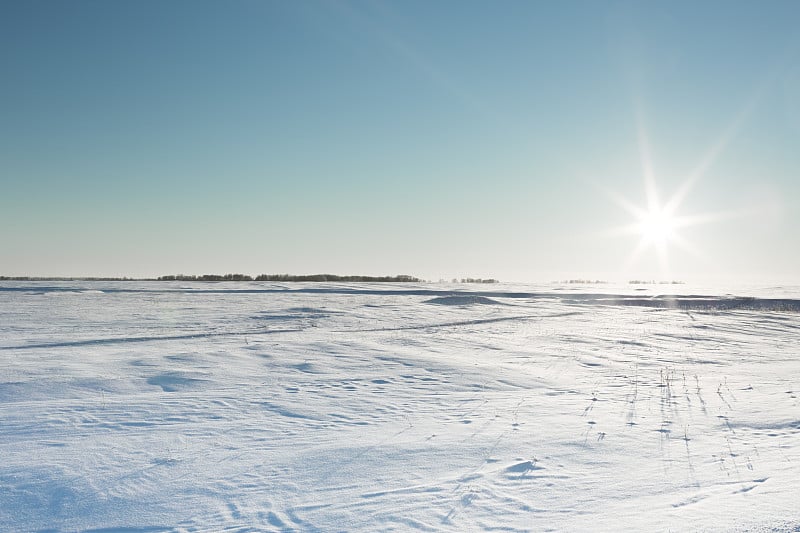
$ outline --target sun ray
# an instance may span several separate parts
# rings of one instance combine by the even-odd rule
[[[745,121],[752,113],[761,99],[764,88],[762,87],[739,112],[720,136],[703,156],[698,164],[689,174],[666,204],[665,209],[671,212],[675,211],[698,181],[716,161],[720,155],[725,150],[732,139],[737,135]]]
[[[638,142],[640,159],[642,167],[647,207],[651,210],[659,206],[659,198],[650,150],[649,141],[644,122],[643,113],[640,108],[637,113]]]
[[[646,211],[633,203],[626,198],[613,191],[603,189],[603,192],[613,201],[625,210],[632,216],[636,218],[640,218],[645,215]]]
[[[627,272],[631,270],[633,266],[637,262],[648,246],[648,244],[645,239],[642,238],[637,245],[628,256],[625,261],[623,265],[623,271]]]
[[[596,234],[609,237],[619,236],[634,235],[639,234],[640,228],[640,223],[631,223],[617,226],[601,231]]]
[[[689,241],[676,233],[673,237],[673,243],[683,250],[689,253],[695,257],[705,261],[709,261],[708,255],[701,250]]]
[[[670,277],[670,273],[669,262],[667,251],[666,241],[662,241],[656,244],[656,250],[660,269],[660,273],[663,279],[666,279]]]

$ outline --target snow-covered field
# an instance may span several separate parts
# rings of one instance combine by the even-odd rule
[[[0,282],[0,530],[5,531],[524,531],[706,531],[797,531],[800,524],[800,294],[796,288],[714,290],[682,286],[478,286],[363,284]],[[667,290],[707,298],[653,298]]]

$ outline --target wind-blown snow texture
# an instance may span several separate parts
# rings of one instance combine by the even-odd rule
[[[476,286],[406,285],[113,283],[0,283],[0,531],[369,531],[716,530],[796,531],[800,520],[800,293],[786,289],[740,291],[740,298],[683,286],[574,288],[554,286]],[[656,296],[664,288],[693,296]]]

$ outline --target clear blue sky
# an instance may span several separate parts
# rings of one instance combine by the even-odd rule
[[[710,2],[228,1],[1,1],[0,14],[0,275],[148,275],[209,272],[411,274],[433,279],[467,276],[539,281],[581,277],[612,279],[664,278],[800,282],[800,2]],[[662,259],[653,245],[632,256],[642,235],[614,233],[613,228],[636,221],[613,197],[644,208],[643,135],[663,204],[705,160],[675,215],[725,214],[674,232],[695,251],[668,241]]]

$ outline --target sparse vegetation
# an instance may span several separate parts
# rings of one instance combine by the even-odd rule
[[[192,275],[182,274],[164,275],[157,278],[109,277],[68,277],[0,276],[0,281],[176,281],[199,282],[246,281],[310,282],[424,282],[420,279],[409,275],[383,276],[369,276],[353,275],[343,276],[331,274],[298,275],[282,274],[262,274],[255,277],[246,274],[234,273],[229,273],[224,275],[214,274]],[[495,280],[477,280],[469,282],[495,282]]]
[[[408,275],[384,276],[379,277],[355,275],[344,276],[329,274],[299,275],[279,274],[261,274],[255,278],[255,281],[305,282],[421,282],[421,279]]]
[[[673,280],[672,281],[666,280],[659,281],[653,280],[629,280],[628,283],[633,285],[637,285],[641,284],[646,285],[654,285],[658,284],[661,285],[670,285],[668,284],[676,285],[680,285],[685,283],[683,281]]]
[[[421,279],[408,275],[386,276],[371,276],[351,275],[345,276],[330,274],[297,275],[283,274],[262,274],[255,277],[243,274],[229,274],[221,275],[207,274],[199,276],[179,274],[158,277],[158,281],[260,281],[283,282],[421,282]]]
[[[176,275],[168,275],[159,277],[157,281],[253,281],[253,277],[245,274],[228,274],[222,275],[210,274],[206,274],[198,276],[194,275],[189,275],[180,274]]]
[[[0,276],[0,281],[155,281],[151,278],[112,277],[48,277],[26,276]]]

